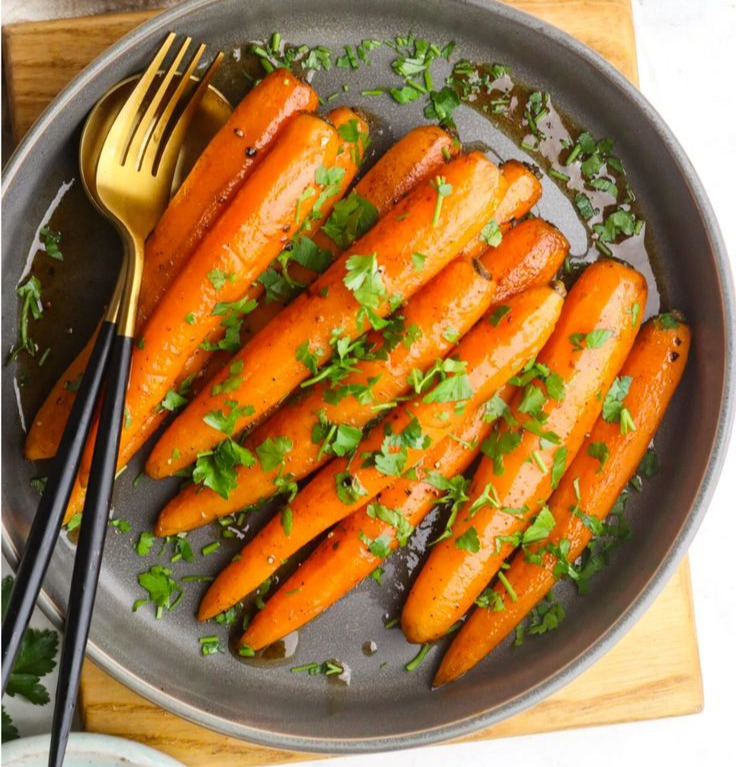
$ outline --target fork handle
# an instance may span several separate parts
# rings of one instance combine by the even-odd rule
[[[115,476],[133,339],[118,333],[113,342],[110,363],[107,370],[106,385],[93,457],[70,588],[52,727],[49,767],[61,767],[74,713],[77,693],[94,604],[108,523],[110,504]]]
[[[51,466],[46,486],[36,512],[18,567],[6,614],[2,623],[2,692],[4,693],[47,570],[69,500],[93,416],[115,333],[115,322],[103,321],[83,376],[54,460]]]

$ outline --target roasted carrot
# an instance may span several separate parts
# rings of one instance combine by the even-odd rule
[[[561,310],[562,297],[550,287],[532,289],[510,300],[513,310],[504,323],[481,322],[459,343],[451,365],[441,367],[453,372],[427,391],[435,377],[428,375],[418,384],[419,394],[390,412],[385,420],[374,427],[354,449],[355,456],[337,458],[321,470],[301,492],[246,545],[239,559],[223,570],[207,592],[200,606],[199,618],[205,620],[224,610],[252,591],[286,559],[319,534],[368,502],[391,483],[393,478],[414,466],[434,444],[463,423],[465,410],[471,412],[488,398],[541,347],[549,336]]]
[[[27,434],[24,446],[24,454],[27,460],[42,460],[50,458],[55,455],[70,413],[83,374],[96,341],[99,328],[102,321],[101,319],[92,335],[83,348],[55,383],[35,417]]]
[[[363,153],[364,142],[356,144],[340,137],[334,163],[328,171],[336,173],[336,181],[328,183],[323,192],[324,197],[320,200],[319,211],[308,217],[298,236],[302,237],[305,231],[311,231],[323,225],[332,211],[336,202],[343,196],[347,188],[356,176]],[[226,323],[217,325],[207,336],[208,348],[196,347],[182,368],[171,386],[171,391],[180,392],[183,386],[188,395],[195,393],[201,388],[200,382],[194,383],[206,364],[217,365],[218,361],[212,359],[214,355],[223,354],[225,358],[218,363],[223,366],[232,354],[233,350],[218,352],[217,347],[230,329]],[[156,402],[147,414],[129,418],[124,438],[121,442],[118,460],[118,468],[124,466],[158,428],[169,413],[166,408],[162,408]],[[349,126],[359,136],[368,136],[368,126],[356,113],[344,106],[328,114],[329,121],[339,130],[344,126]],[[248,286],[239,300],[243,303],[257,301],[263,293],[263,286],[259,281]],[[92,449],[86,449],[80,469],[81,484],[86,484],[91,462]],[[280,239],[284,232],[279,232]],[[147,332],[144,328],[144,339]]]
[[[339,427],[361,428],[376,415],[376,404],[391,402],[409,391],[409,376],[413,369],[425,370],[439,357],[444,357],[452,347],[477,321],[495,299],[503,300],[534,285],[548,283],[560,267],[568,251],[568,243],[556,228],[537,218],[520,224],[509,232],[497,248],[489,248],[479,263],[456,259],[411,298],[402,312],[401,326],[411,342],[390,338],[385,345],[382,333],[376,330],[367,336],[364,348],[376,350],[368,358],[357,361],[352,371],[332,384],[325,380],[312,386],[307,393],[286,404],[246,439],[244,446],[253,452],[266,440],[287,439],[295,446],[286,456],[284,465],[264,471],[260,464],[239,468],[236,478],[237,485],[226,498],[200,485],[189,485],[164,508],[157,523],[157,535],[171,535],[203,524],[254,503],[277,492],[276,482],[284,471],[298,481],[324,464],[335,452],[324,446],[325,434],[314,440],[315,430],[337,433]]]
[[[507,185],[507,190],[493,217],[493,221],[501,234],[507,232],[516,220],[526,215],[541,197],[542,189],[540,182],[531,170],[521,162],[511,160],[504,163],[501,167],[502,172]],[[488,248],[488,235],[485,231],[481,236],[473,239],[463,251],[462,255],[468,258],[477,258]]]
[[[275,139],[299,112],[314,112],[318,104],[317,93],[286,69],[278,69],[264,78],[241,101],[225,124],[208,144],[168,207],[147,242],[142,283],[145,287],[141,293],[138,309],[138,326],[142,326],[214,222],[224,211],[248,178],[272,148]]]
[[[206,235],[191,258],[157,306],[132,354],[131,371],[119,452],[126,455],[128,442],[139,440],[141,427],[167,396],[187,359],[223,322],[227,326],[250,309],[244,297],[251,284],[321,201],[320,172],[334,164],[339,141],[336,129],[313,115],[299,115],[286,126],[276,144],[249,177],[230,205]],[[82,463],[89,468],[94,439],[89,439]],[[84,485],[86,475],[79,474]]]
[[[486,408],[484,404],[466,418],[458,430],[434,445],[415,467],[416,479],[402,477],[376,496],[373,502],[360,509],[338,524],[299,568],[268,601],[249,624],[241,642],[257,651],[313,620],[379,567],[385,556],[402,544],[436,504],[442,502],[443,492],[438,477],[450,479],[462,474],[479,453],[480,445],[493,427]],[[378,556],[363,542],[366,538],[386,545]],[[498,395],[507,402],[515,391],[514,387],[507,387]],[[401,516],[404,522],[398,522],[394,512]],[[376,504],[392,511],[377,510]]]
[[[509,553],[516,535],[520,534],[542,507],[601,411],[603,393],[607,391],[633,344],[646,300],[646,282],[638,272],[614,260],[601,260],[588,267],[573,286],[554,334],[539,356],[536,367],[529,370],[513,402],[510,419],[503,421],[483,446],[484,457],[474,477],[469,495],[473,513],[461,513],[454,525],[451,536],[434,547],[411,590],[402,613],[402,628],[409,641],[423,643],[437,640],[467,612]]]
[[[276,136],[297,113],[315,111],[319,97],[308,85],[298,80],[287,70],[279,69],[266,77],[248,93],[204,151],[173,198],[156,228],[146,243],[144,271],[139,301],[137,328],[141,329],[145,320],[213,222],[243,184],[248,176],[265,155]],[[79,353],[53,388],[33,422],[26,438],[25,455],[30,460],[47,459],[55,454],[75,397],[74,384],[85,369],[96,338],[96,333]]]
[[[163,435],[147,462],[147,471],[153,478],[165,477],[192,463],[199,453],[212,449],[229,435],[205,422],[218,412],[232,418],[233,435],[245,429],[327,361],[335,335],[353,341],[372,320],[375,324],[392,311],[397,297],[407,299],[447,264],[483,227],[492,216],[503,188],[502,176],[482,154],[472,153],[461,156],[444,166],[443,175],[420,185],[352,246],[327,271],[259,333],[233,358],[233,363],[213,380],[213,385],[196,397]],[[412,257],[416,252],[424,255],[423,268],[417,271]],[[230,372],[234,363],[242,372],[235,381]]]
[[[319,247],[331,253],[334,259],[349,245],[365,227],[355,227],[356,222],[370,223],[384,215],[418,184],[440,173],[443,165],[459,153],[461,145],[442,129],[436,126],[421,126],[412,130],[390,148],[386,152],[356,185],[342,207],[342,217],[336,216],[326,231],[317,231],[313,239]],[[263,303],[245,318],[241,336],[244,341],[262,329],[283,307],[290,299],[275,297]],[[295,278],[301,283],[310,284],[318,275],[296,264]],[[372,216],[371,205],[376,211]]]
[[[495,586],[494,609],[478,607],[465,624],[443,658],[434,681],[437,686],[453,681],[473,667],[499,644],[552,588],[558,577],[556,571],[560,556],[573,563],[588,544],[598,523],[606,517],[637,468],[657,430],[685,369],[690,343],[690,330],[668,314],[666,322],[657,317],[643,327],[617,379],[616,393],[612,397],[610,411],[601,415],[548,503],[552,526],[549,535],[516,554],[504,574],[508,587],[501,584]],[[566,543],[564,553],[559,549],[563,539]]]

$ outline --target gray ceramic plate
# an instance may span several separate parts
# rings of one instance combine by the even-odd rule
[[[383,616],[396,614],[415,555],[412,551],[389,565],[385,588],[367,582],[303,632],[294,661],[262,670],[237,663],[228,653],[200,658],[198,637],[219,630],[197,625],[191,616],[201,590],[192,584],[181,607],[156,622],[148,609],[133,616],[130,604],[141,595],[135,577],[143,565],[130,546],[134,534],[110,534],[89,647],[92,659],[128,686],[171,711],[221,732],[272,746],[327,752],[367,751],[424,744],[468,733],[531,706],[574,677],[615,643],[655,597],[683,555],[707,507],[724,456],[732,412],[733,304],[724,249],[710,206],[687,158],[651,107],[615,70],[566,35],[507,7],[484,1],[418,0],[354,2],[343,0],[196,0],[160,16],[122,40],[76,79],[45,113],[5,170],[3,253],[3,349],[7,350],[16,338],[17,308],[14,289],[34,250],[35,233],[61,184],[76,179],[75,153],[82,119],[99,95],[119,79],[142,67],[166,29],[180,31],[227,50],[279,30],[286,40],[339,48],[364,38],[388,38],[411,29],[435,41],[457,41],[459,55],[478,61],[500,61],[510,65],[519,79],[551,93],[555,104],[598,136],[611,136],[627,168],[647,223],[647,244],[658,265],[658,287],[668,303],[685,311],[694,326],[694,350],[686,376],[656,442],[664,469],[629,506],[635,536],[594,583],[593,593],[583,600],[566,597],[568,618],[557,631],[515,649],[506,644],[459,683],[432,694],[428,685],[439,654],[436,648],[415,674],[404,673],[402,665],[415,654],[398,631],[384,631]],[[48,387],[91,328],[113,278],[117,247],[114,237],[88,210],[70,204],[63,229],[69,262],[42,276],[53,304],[46,314],[54,352],[18,399],[13,364],[3,369],[4,551],[14,560],[37,501],[27,481],[45,468],[29,466],[20,456],[23,427]],[[378,63],[351,75],[349,101],[386,117],[376,143],[378,151],[422,119],[419,104],[402,107],[357,96],[361,88],[376,86]],[[139,469],[132,466],[120,480],[115,512],[139,530],[150,526],[162,500],[173,491],[173,484],[130,486]],[[544,200],[538,212],[556,222],[569,236],[577,256],[588,248],[581,224],[568,200],[546,178]],[[60,624],[74,549],[64,540],[49,570],[43,601],[44,610]],[[461,136],[484,141],[502,159],[525,156],[512,142],[470,109],[457,110]],[[329,684],[325,678],[290,674],[289,665],[339,657],[352,667],[352,684],[346,688]],[[319,88],[324,95],[338,89],[346,70],[320,73]],[[198,565],[199,572],[218,569],[235,551],[227,547]],[[102,255],[87,268],[74,268],[72,253]],[[378,654],[366,658],[360,650],[366,639],[378,642]],[[209,534],[199,532],[189,537],[196,551]],[[66,197],[81,196],[78,179]]]

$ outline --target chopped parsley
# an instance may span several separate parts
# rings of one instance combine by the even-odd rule
[[[39,232],[45,252],[51,258],[58,261],[62,261],[64,260],[62,252],[59,248],[59,244],[61,240],[61,233],[54,231],[47,226],[44,226]]]
[[[382,279],[377,260],[377,256],[375,252],[369,255],[354,255],[347,259],[346,266],[346,274],[343,280],[346,287],[350,290],[361,305],[375,310],[387,297],[386,289]]]
[[[322,675],[326,676],[341,675],[345,673],[345,666],[336,660],[328,660],[321,663],[314,662],[290,668],[291,673],[301,673],[305,672],[310,676],[315,676]]]
[[[256,447],[256,452],[263,471],[270,471],[284,464],[285,456],[292,450],[293,446],[292,440],[285,436],[278,436],[274,438],[269,437]]]
[[[497,247],[501,242],[503,236],[498,224],[495,219],[491,219],[482,229],[480,235],[480,240],[491,247]]]
[[[632,376],[620,376],[615,378],[603,402],[602,412],[602,416],[605,421],[611,423],[619,423],[621,434],[626,434],[637,429],[629,411],[624,404],[624,400],[628,393],[633,380]]]
[[[360,481],[357,476],[348,472],[342,472],[337,474],[335,478],[336,486],[336,492],[340,501],[344,504],[351,505],[356,503],[367,494],[367,492]]]
[[[374,539],[369,538],[362,530],[358,535],[359,540],[367,547],[372,555],[382,560],[390,556],[392,539],[388,534],[382,534]]]
[[[360,237],[374,225],[378,218],[378,212],[375,206],[354,191],[348,197],[336,203],[330,216],[322,229],[341,249],[345,250],[354,241]]]
[[[238,421],[242,418],[254,414],[255,410],[252,406],[248,405],[239,406],[237,400],[226,399],[224,403],[228,410],[227,414],[221,409],[211,411],[203,417],[203,421],[208,425],[230,436],[235,429]]]
[[[432,223],[433,228],[438,226],[442,208],[443,199],[451,194],[453,190],[452,185],[447,183],[445,177],[437,175],[430,183],[435,190],[437,194],[433,216]]]
[[[585,346],[589,349],[594,349],[602,347],[612,336],[612,331],[608,329],[596,329],[586,334],[584,333],[574,333],[569,336],[569,340],[573,346],[573,351],[582,351]]]
[[[375,519],[379,519],[394,528],[396,532],[396,539],[401,547],[405,546],[414,529],[400,510],[389,508],[379,503],[372,503],[367,506],[366,512],[369,517]]]
[[[23,350],[33,357],[38,350],[38,346],[29,336],[29,324],[31,317],[35,320],[40,319],[43,313],[43,306],[41,298],[41,284],[37,277],[31,276],[24,284],[19,286],[16,291],[18,297],[22,299],[19,326],[19,340],[10,352],[10,359],[15,359]]]
[[[144,605],[149,604],[155,605],[155,617],[160,620],[165,610],[170,611],[174,609],[182,599],[184,594],[182,587],[174,580],[171,569],[158,565],[154,565],[149,570],[138,575],[138,583],[147,593],[147,597],[136,600],[132,608],[134,612]]]
[[[521,441],[521,433],[516,431],[500,431],[497,429],[481,444],[481,452],[493,462],[495,475],[502,475],[504,471],[503,457],[511,452],[518,447]]]
[[[471,526],[468,530],[458,537],[455,541],[456,548],[467,551],[471,553],[478,553],[480,550],[480,541],[475,527]]]
[[[231,439],[226,439],[213,450],[201,453],[197,457],[192,476],[193,481],[211,489],[226,499],[237,486],[237,469],[242,466],[246,468],[255,465],[255,458],[251,452]]]
[[[601,473],[604,466],[609,456],[609,448],[605,442],[591,442],[588,447],[587,454],[593,458],[599,461],[600,465],[596,473]]]

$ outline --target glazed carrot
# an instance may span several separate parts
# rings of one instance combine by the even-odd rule
[[[288,69],[278,69],[264,78],[243,98],[227,121],[209,143],[167,208],[146,244],[142,289],[138,309],[138,324],[141,328],[165,292],[214,222],[218,218],[271,148],[275,139],[299,112],[314,112],[318,104],[318,96],[310,86],[300,81]]]
[[[100,320],[91,337],[62,375],[55,383],[35,417],[27,434],[24,446],[24,454],[27,460],[44,460],[55,455],[70,413],[78,387],[95,343],[102,319]]]
[[[472,153],[461,156],[444,166],[443,175],[420,185],[343,254],[327,271],[262,330],[233,358],[233,363],[213,380],[213,385],[198,395],[160,438],[147,463],[147,472],[154,478],[166,477],[193,462],[198,454],[213,448],[229,435],[205,422],[218,413],[233,418],[230,432],[236,435],[287,395],[330,357],[330,342],[336,332],[344,339],[354,340],[373,318],[374,323],[391,312],[397,294],[406,300],[448,263],[483,227],[492,216],[503,188],[502,176],[482,154]],[[424,256],[423,269],[416,269],[412,257],[417,252]],[[232,364],[243,369],[235,381],[231,376]]]
[[[442,129],[436,126],[422,126],[413,129],[392,146],[358,182],[343,207],[350,208],[352,203],[354,219],[367,202],[375,208],[375,218],[381,218],[410,191],[420,183],[439,173],[446,162],[459,154],[460,144]],[[264,303],[245,318],[241,336],[244,341],[262,329],[288,302],[288,298],[281,300],[275,298]],[[353,242],[356,233],[353,227],[332,227],[327,229],[338,242],[322,230],[316,232],[313,239],[318,246],[331,253],[334,259]],[[302,284],[309,284],[318,276],[297,264],[295,277]]]
[[[517,426],[503,421],[483,446],[484,457],[474,477],[469,495],[471,504],[487,499],[472,515],[461,513],[453,527],[452,536],[434,547],[413,586],[402,613],[402,628],[409,641],[423,643],[437,640],[467,612],[512,548],[513,536],[523,531],[545,502],[601,411],[603,392],[607,391],[632,346],[646,299],[646,282],[638,272],[614,260],[600,260],[586,269],[571,290],[554,334],[539,356],[541,375],[535,377],[534,368],[528,374],[529,382],[517,394],[510,409]]]
[[[139,331],[156,304],[213,222],[264,156],[277,135],[299,111],[313,112],[318,104],[318,96],[309,86],[295,78],[288,70],[280,69],[267,76],[247,94],[199,158],[171,202],[146,244],[143,279],[140,293],[137,326]],[[25,453],[30,460],[50,458],[55,454],[73,403],[75,390],[69,388],[85,369],[96,338],[97,330],[52,389],[33,422],[26,438]]]
[[[392,515],[377,516],[375,504],[394,510],[403,518],[401,537],[403,543],[440,499],[444,492],[438,488],[436,476],[451,478],[464,472],[479,453],[481,442],[489,435],[492,425],[483,404],[469,415],[454,434],[446,437],[432,447],[415,467],[417,479],[402,477],[376,496],[373,502],[355,512],[337,525],[299,568],[268,601],[249,624],[240,642],[256,650],[263,648],[314,619],[380,566],[384,556],[377,556],[363,541],[367,539],[384,541],[387,551],[394,551],[400,543]],[[498,395],[508,403],[515,389],[509,386]]]
[[[305,225],[300,232],[311,231],[323,225],[332,211],[336,202],[342,197],[359,170],[359,164],[363,156],[363,145],[340,138],[335,159],[330,171],[336,171],[337,180],[329,184],[325,191],[326,197],[320,201],[319,212],[315,212],[305,220]],[[158,428],[169,413],[156,402],[146,414],[129,418],[124,437],[121,441],[117,468],[124,466]],[[224,365],[233,353],[206,350],[197,345],[170,387],[176,393],[184,386],[189,394],[197,392],[200,386],[193,383],[205,366]],[[361,136],[368,136],[368,125],[355,113],[344,106],[328,114],[328,119],[338,130],[347,124]],[[258,300],[263,293],[264,287],[259,281],[249,285],[240,300],[244,302]],[[207,336],[208,343],[215,347],[225,335],[228,328],[219,322]],[[88,448],[85,452],[80,469],[81,482],[86,485],[91,463],[92,451]],[[213,356],[219,356],[219,360],[213,360]],[[144,330],[144,338],[148,331]],[[279,232],[279,238],[284,234]]]
[[[540,182],[531,170],[521,162],[511,160],[504,163],[501,167],[502,172],[507,184],[507,190],[493,217],[501,233],[508,231],[515,221],[526,215],[541,197],[542,189]],[[485,235],[476,238],[469,243],[463,251],[462,255],[468,258],[475,258],[480,256],[488,247]]]
[[[390,412],[385,420],[374,427],[355,448],[355,456],[337,458],[321,470],[281,513],[267,524],[243,550],[240,558],[223,570],[207,592],[200,606],[199,617],[203,621],[227,608],[249,593],[274,572],[282,562],[319,534],[368,502],[391,483],[392,479],[415,465],[432,445],[462,424],[466,408],[470,413],[488,398],[544,344],[556,322],[563,302],[561,296],[549,287],[532,289],[512,299],[513,310],[506,321],[497,325],[486,321],[480,322],[458,345],[448,377],[426,392],[427,384],[419,386],[420,394]]]
[[[553,587],[557,579],[555,573],[562,540],[570,543],[565,555],[567,562],[574,562],[590,541],[596,521],[603,521],[637,468],[658,428],[685,368],[690,344],[690,331],[685,325],[670,321],[672,315],[664,325],[657,317],[643,327],[618,377],[629,387],[621,403],[627,412],[626,421],[609,413],[609,421],[599,417],[590,435],[585,441],[548,504],[554,523],[548,537],[528,546],[529,555],[538,557],[538,561],[528,561],[524,552],[517,553],[505,573],[508,589],[501,584],[495,586],[495,609],[477,608],[456,637],[442,660],[434,682],[437,686],[453,681],[473,667],[497,646]],[[605,460],[596,457],[596,446],[605,445],[607,452]]]
[[[277,492],[275,481],[283,470],[298,481],[326,463],[335,452],[323,447],[324,436],[314,441],[313,430],[323,424],[345,425],[361,428],[376,415],[376,403],[391,402],[408,392],[410,375],[413,369],[425,370],[438,358],[445,356],[454,345],[477,321],[496,298],[502,300],[531,286],[548,283],[560,267],[568,251],[568,243],[556,228],[538,219],[531,219],[511,230],[496,249],[488,248],[479,264],[461,259],[452,262],[409,301],[402,312],[404,332],[410,334],[411,343],[397,342],[387,346],[383,352],[357,362],[353,370],[333,385],[328,381],[319,382],[307,390],[306,395],[287,403],[244,441],[244,446],[253,452],[268,439],[288,439],[295,446],[286,456],[284,465],[264,471],[260,464],[239,468],[236,477],[237,486],[225,497],[200,485],[189,485],[164,508],[157,523],[157,535],[165,536],[188,530],[250,505]],[[384,340],[380,330],[367,335],[365,348],[382,351]],[[365,393],[360,398],[346,393],[351,391]]]
[[[251,284],[305,220],[320,199],[319,171],[334,164],[339,138],[334,128],[315,116],[301,114],[288,124],[273,148],[253,172],[224,213],[206,235],[189,261],[160,302],[144,328],[132,356],[130,381],[126,399],[125,422],[121,435],[120,452],[125,454],[127,443],[139,438],[140,429],[155,408],[164,400],[189,356],[223,323],[235,319],[249,310],[242,300]],[[93,438],[87,442],[84,464],[90,466]]]

